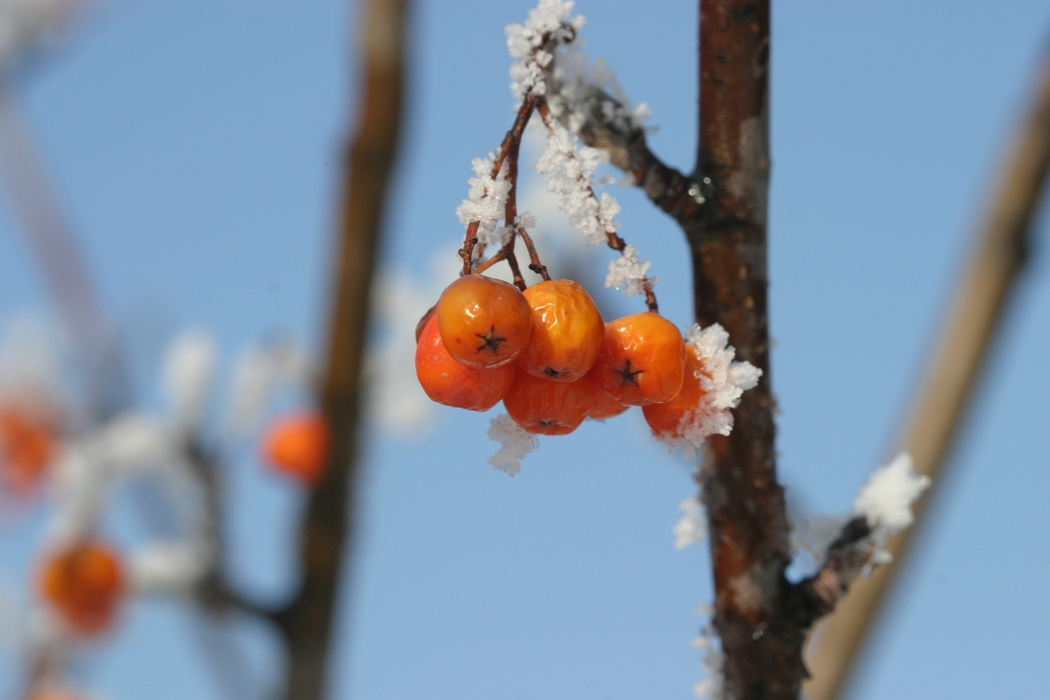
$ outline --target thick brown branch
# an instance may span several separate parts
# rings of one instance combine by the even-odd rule
[[[369,0],[364,3],[361,30],[363,75],[359,122],[347,155],[341,229],[337,249],[337,269],[333,288],[328,344],[320,390],[322,410],[333,434],[327,475],[310,495],[302,524],[301,543],[302,584],[298,597],[285,616],[289,657],[285,696],[299,700],[320,700],[324,694],[337,591],[353,532],[352,509],[355,497],[358,426],[363,395],[361,376],[371,286],[382,212],[398,140],[401,115],[407,0]]]
[[[1010,144],[967,268],[962,274],[938,338],[928,357],[922,383],[918,386],[895,449],[911,453],[917,473],[932,477],[931,494],[941,480],[935,477],[942,468],[987,358],[1026,259],[1032,221],[1043,193],[1050,164],[1050,56],[1045,60],[1033,90],[1029,115]],[[848,679],[850,670],[907,551],[928,496],[916,504],[916,526],[888,539],[886,548],[894,557],[894,565],[881,567],[870,579],[860,581],[816,635],[811,653],[813,681],[806,685],[806,693],[815,700],[831,700],[838,697]]]

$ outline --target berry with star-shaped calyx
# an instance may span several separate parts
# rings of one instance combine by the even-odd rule
[[[479,368],[493,368],[505,365],[515,360],[528,343],[532,329],[531,310],[523,294],[512,284],[478,274],[469,274],[461,277],[447,287],[439,299],[436,310],[441,339],[450,355],[463,364]]]
[[[588,382],[556,382],[534,376],[526,372],[519,371],[503,402],[508,414],[519,426],[529,432],[547,435],[563,435],[573,432],[587,416],[593,402],[593,386]]]
[[[466,365],[456,360],[443,345],[438,326],[438,320],[435,314],[425,325],[416,348],[415,363],[417,377],[426,394],[435,402],[454,407],[477,411],[485,411],[497,404],[506,394],[514,379],[517,369],[513,363],[493,368],[479,368]]]
[[[673,323],[653,312],[641,312],[613,320],[606,324],[602,349],[593,370],[598,387],[623,404],[643,406],[654,403],[664,403],[674,398],[682,388],[686,359],[685,346],[681,332]]]
[[[595,304],[583,287],[571,280],[550,280],[535,284],[525,290],[524,295],[532,309],[532,333],[530,341],[518,360],[519,366],[531,375],[560,382],[573,382],[584,376],[593,365],[600,351],[604,334],[604,322]]]

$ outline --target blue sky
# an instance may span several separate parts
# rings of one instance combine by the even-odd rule
[[[774,5],[772,48],[771,318],[781,473],[791,501],[814,514],[846,511],[867,472],[884,459],[978,217],[1007,132],[1017,120],[1050,27],[1050,10],[1038,2],[786,1]],[[143,401],[153,401],[160,351],[186,325],[210,329],[230,360],[251,341],[285,331],[316,347],[323,322],[341,144],[355,103],[350,9],[327,0],[146,0],[118,3],[93,16],[59,53],[27,74],[17,91],[106,303],[127,336]],[[513,480],[488,468],[487,417],[447,410],[412,440],[369,429],[358,547],[342,603],[333,679],[340,698],[688,698],[701,673],[691,640],[702,620],[693,610],[712,598],[706,547],[672,548],[678,502],[692,493],[688,464],[650,440],[638,412],[543,443]],[[1029,272],[1022,284],[905,577],[851,698],[1043,697],[1050,667],[1030,662],[1048,624],[1050,445],[1049,417],[1050,279],[1041,220]],[[454,255],[462,232],[453,212],[465,193],[470,160],[495,148],[512,118],[502,27],[523,19],[530,2],[431,2],[414,7],[408,117],[382,251],[383,267],[422,278],[435,255]],[[666,162],[689,169],[695,152],[695,4],[580,0],[586,50],[609,60],[629,96],[653,108],[651,146]],[[120,631],[85,655],[74,671],[82,686],[113,700],[224,697],[208,662],[216,636],[175,601],[131,605]],[[260,471],[248,446],[235,456],[229,526],[234,577],[260,596],[278,596],[292,584],[297,493]],[[652,260],[662,311],[681,326],[690,319],[688,263],[680,233],[636,191],[620,190],[622,234]],[[7,209],[0,199],[0,316],[48,310],[47,298]],[[18,589],[44,516],[36,511],[0,536],[0,583]],[[278,649],[264,626],[243,622],[231,634],[262,687],[278,673]],[[0,695],[12,688],[14,660],[0,662]],[[615,309],[641,310],[640,301],[606,298]],[[121,533],[132,516],[117,511],[112,528]]]

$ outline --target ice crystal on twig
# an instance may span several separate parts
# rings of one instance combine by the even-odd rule
[[[702,655],[700,662],[705,678],[693,685],[693,694],[697,699],[706,698],[710,700],[723,700],[724,695],[723,690],[724,684],[722,670],[724,658],[717,635],[712,625],[708,621],[701,629],[700,635],[692,640],[692,646],[700,651]],[[697,611],[700,615],[709,616],[713,610],[708,606],[698,606]]]
[[[675,549],[682,549],[700,541],[706,536],[706,525],[704,521],[700,501],[695,495],[680,502],[679,507],[683,514],[672,530],[675,537]]]
[[[607,242],[607,231],[616,231],[617,225],[614,218],[619,211],[619,205],[612,196],[604,193],[601,199],[596,198],[593,192],[593,172],[601,164],[607,160],[606,155],[600,150],[580,145],[575,136],[557,122],[551,122],[546,146],[535,166],[536,172],[549,175],[548,190],[559,195],[558,205],[568,216],[571,225],[581,233],[589,244],[598,245]]]
[[[487,461],[493,468],[504,472],[511,476],[516,475],[520,470],[521,460],[538,447],[538,438],[533,434],[526,431],[505,414],[500,414],[491,420],[491,425],[487,432],[489,438],[501,443],[501,447],[494,456]]]
[[[893,461],[877,470],[871,475],[855,500],[854,507],[856,514],[866,516],[869,525],[877,532],[896,533],[906,528],[914,521],[911,505],[931,483],[929,477],[916,474],[913,468],[913,462],[910,454],[902,452]]]
[[[510,184],[506,177],[506,168],[505,164],[497,175],[493,177],[494,160],[491,155],[487,158],[476,158],[471,162],[475,176],[468,179],[469,188],[468,196],[456,210],[457,218],[465,225],[475,221],[479,222],[477,237],[480,243],[491,244],[502,243],[496,224],[503,215]]]
[[[606,287],[621,291],[627,296],[645,294],[645,288],[646,282],[651,286],[656,283],[657,278],[647,278],[646,273],[651,265],[650,261],[639,259],[638,252],[633,244],[628,244],[624,249],[621,256],[609,262],[609,270],[605,282]]]
[[[528,17],[523,25],[511,24],[505,28],[508,52],[514,61],[510,69],[511,91],[520,100],[527,94],[542,95],[546,93],[544,71],[554,58],[552,53],[544,49],[544,45],[549,42],[555,44],[571,41],[586,20],[581,16],[570,17],[575,2],[569,0],[541,0],[536,8],[529,11]]]
[[[168,350],[163,377],[164,388],[172,408],[176,423],[184,429],[193,428],[201,422],[210,393],[216,360],[216,349],[210,336],[198,328],[182,332],[172,343]]]

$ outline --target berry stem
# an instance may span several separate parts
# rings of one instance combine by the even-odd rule
[[[652,283],[647,277],[643,277],[642,282],[647,307],[650,312],[659,313],[657,301],[653,290]],[[549,132],[553,132],[552,116],[549,111],[549,107],[544,98],[536,98],[536,109],[540,115],[543,122]],[[626,247],[626,241],[612,229],[607,229],[605,233],[607,241],[609,247],[623,254]],[[590,198],[598,200],[592,187],[587,187]]]

